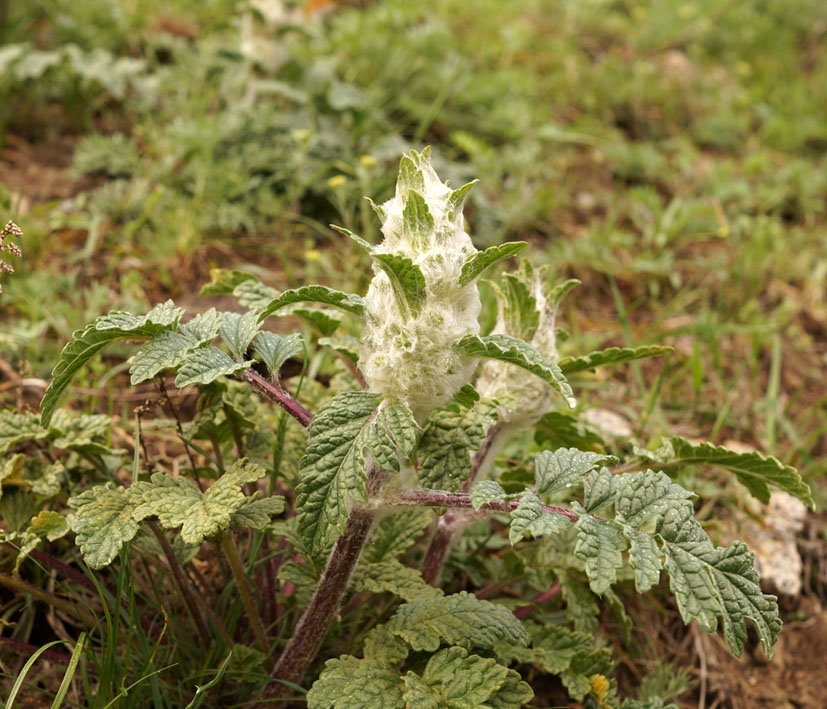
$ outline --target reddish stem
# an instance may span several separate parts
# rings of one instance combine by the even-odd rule
[[[260,389],[264,394],[277,403],[303,426],[308,427],[314,415],[306,409],[285,390],[280,384],[269,382],[252,369],[245,370],[245,376],[249,382]]]

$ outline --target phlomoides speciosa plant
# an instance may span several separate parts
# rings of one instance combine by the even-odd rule
[[[39,422],[26,421],[34,436],[74,425],[55,405],[77,370],[99,350],[118,340],[143,341],[131,360],[132,385],[176,371],[176,387],[199,387],[198,412],[179,432],[184,442],[206,437],[213,443],[216,478],[211,485],[136,463],[131,474],[72,496],[68,524],[89,567],[104,568],[146,524],[159,541],[172,569],[184,576],[166,535],[196,552],[206,539],[223,549],[247,611],[249,626],[271,678],[260,690],[261,706],[273,706],[305,682],[327,635],[347,611],[377,593],[398,599],[351,632],[350,653],[328,659],[306,696],[309,707],[519,707],[533,700],[525,672],[558,674],[572,698],[601,706],[662,707],[661,699],[619,699],[612,672],[613,651],[597,630],[598,596],[626,617],[612,585],[624,581],[643,594],[666,578],[682,618],[712,633],[722,624],[724,638],[737,656],[744,648],[749,620],[769,656],[781,626],[775,597],[762,592],[746,545],[716,546],[694,516],[693,495],[664,472],[695,464],[722,466],[765,502],[773,485],[812,504],[809,490],[795,471],[774,458],[669,437],[655,452],[639,448],[622,463],[599,437],[578,428],[575,395],[567,377],[599,366],[666,354],[669,347],[610,348],[580,356],[560,356],[556,318],[559,303],[577,282],[552,283],[549,271],[524,262],[494,285],[500,308],[492,332],[481,333],[479,279],[494,265],[519,253],[526,243],[505,243],[478,252],[464,228],[463,204],[474,183],[453,189],[437,178],[427,150],[402,157],[394,198],[375,208],[384,240],[376,246],[339,227],[372,258],[373,277],[364,297],[312,284],[278,293],[248,273],[217,270],[203,294],[233,294],[245,312],[203,312],[189,319],[171,300],[140,316],[114,311],[74,334],[55,369]],[[278,587],[251,584],[233,537],[237,529],[256,529],[273,547],[289,550],[274,567],[297,618],[287,638],[277,638],[258,608]],[[329,372],[325,387],[308,376],[299,395],[280,380],[280,369],[291,358]],[[315,330],[307,340],[262,329],[270,317],[299,316]],[[451,553],[465,566],[464,589],[447,595],[439,585]],[[211,622],[197,602],[183,594],[200,634],[209,640]],[[510,583],[532,597],[517,600],[502,591]],[[507,543],[492,545],[492,530],[507,533]],[[494,459],[508,445],[508,465],[497,467]]]

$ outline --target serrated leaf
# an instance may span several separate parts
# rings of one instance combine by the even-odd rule
[[[157,305],[144,315],[134,315],[130,313],[121,311],[113,311],[96,319],[95,328],[99,331],[115,330],[120,331],[143,331],[154,326],[158,332],[162,328],[176,326],[184,312],[182,308],[176,307],[171,299]]]
[[[600,472],[593,472],[587,475],[584,480],[584,501],[583,506],[587,512],[592,513],[610,504],[614,503],[617,491],[617,479],[607,468],[601,468]]]
[[[513,545],[528,535],[534,537],[559,533],[565,531],[570,523],[569,519],[563,515],[553,513],[544,509],[541,500],[529,490],[522,494],[518,507],[512,510],[509,534],[509,541]]]
[[[592,352],[586,355],[577,357],[563,357],[557,362],[565,375],[595,368],[602,365],[619,363],[646,358],[665,355],[674,351],[674,347],[668,346],[653,345],[633,348],[625,348],[613,347],[598,351]]]
[[[49,431],[40,424],[38,415],[31,412],[18,412],[11,409],[1,409],[0,414],[0,455],[5,455],[12,446],[27,440],[43,440],[49,436]]]
[[[264,530],[270,522],[272,516],[282,513],[284,509],[284,498],[280,496],[260,497],[257,491],[253,496],[245,496],[244,500],[240,505],[230,516],[230,526],[234,529],[251,529]]]
[[[473,188],[478,184],[479,180],[474,180],[463,185],[457,189],[451,192],[448,198],[446,210],[451,217],[456,218],[460,215],[467,197]]]
[[[546,495],[562,491],[580,483],[583,477],[597,468],[601,465],[611,465],[617,463],[618,459],[614,456],[582,451],[575,449],[560,448],[553,452],[543,451],[535,458],[535,475],[537,494]]]
[[[264,310],[271,301],[279,295],[277,290],[264,284],[257,279],[252,280],[246,280],[240,283],[234,288],[232,292],[241,306],[257,314]]]
[[[568,668],[575,655],[588,652],[593,644],[593,638],[589,633],[573,631],[563,626],[544,625],[538,628],[537,632],[532,632],[532,648],[536,654],[535,662],[547,672],[554,674],[559,674]],[[583,591],[593,600],[593,596],[583,587]]]
[[[594,675],[604,675],[610,671],[613,663],[612,649],[606,647],[576,654],[572,659],[568,669],[560,673],[560,678],[572,698],[581,702],[592,689],[592,679]]]
[[[456,491],[468,476],[472,463],[471,452],[477,450],[482,445],[487,427],[495,423],[497,416],[495,403],[489,401],[481,401],[471,408],[455,403],[444,409],[434,411],[428,417],[424,425],[418,448],[418,475],[420,483],[429,488]]]
[[[122,339],[138,339],[149,338],[168,328],[174,327],[177,321],[174,317],[170,320],[169,313],[161,312],[158,317],[166,322],[157,323],[149,320],[149,313],[145,316],[134,316],[128,313],[111,313],[98,319],[95,324],[74,332],[71,341],[65,345],[58,361],[52,372],[52,380],[41,402],[41,425],[48,427],[60,396],[71,382],[76,372],[96,354],[110,343]],[[115,327],[118,322],[123,327]]]
[[[155,335],[142,345],[132,359],[130,370],[130,382],[133,386],[152,378],[165,369],[174,369],[182,363],[190,351],[202,343],[184,334],[168,330]]]
[[[258,323],[255,313],[249,312],[242,314],[230,312],[222,312],[220,321],[219,334],[230,350],[236,360],[243,360],[247,349],[258,331]]]
[[[83,414],[63,417],[59,414],[54,418],[61,421],[62,435],[55,439],[52,444],[56,448],[80,452],[90,455],[115,455],[125,452],[121,450],[111,448],[108,444],[112,423],[110,417],[104,414],[90,415]]]
[[[519,673],[514,670],[508,669],[506,678],[502,686],[488,698],[486,705],[491,709],[519,709],[533,699],[534,693],[530,685],[523,681]]]
[[[183,388],[191,384],[208,384],[223,376],[228,376],[234,373],[248,368],[252,365],[251,361],[236,362],[220,349],[211,345],[207,345],[198,348],[187,354],[186,358],[179,368],[175,383],[176,388]]]
[[[498,483],[492,480],[481,480],[473,485],[470,494],[472,507],[478,511],[483,505],[496,500],[503,500],[506,496],[506,492]]]
[[[278,575],[279,580],[293,583],[296,587],[314,589],[319,580],[319,576],[315,573],[313,568],[308,564],[291,561],[285,563],[279,568]]]
[[[757,498],[765,504],[769,502],[770,494],[767,485],[772,485],[796,497],[813,508],[814,504],[810,488],[793,467],[783,463],[775,457],[763,455],[757,452],[736,452],[723,447],[704,442],[694,443],[680,437],[672,437],[665,440],[662,448],[655,452],[656,461],[672,466],[685,465],[702,465],[719,466],[735,474],[738,480]]]
[[[201,344],[205,344],[211,342],[217,336],[220,324],[220,314],[213,308],[210,309],[191,318],[188,322],[179,324],[180,332]]]
[[[344,293],[321,285],[313,285],[285,291],[269,303],[259,316],[259,323],[282,308],[295,303],[306,302],[313,302],[327,305],[351,314],[361,316],[364,312],[364,301],[359,295]]]
[[[531,291],[531,284],[527,283],[515,274],[505,274],[502,280],[501,290],[498,294],[500,298],[500,312],[505,328],[505,332],[509,335],[525,341],[530,341],[536,332],[540,321],[540,313],[536,299]]]
[[[461,592],[456,594],[435,599],[414,601],[402,605],[386,625],[388,631],[404,638],[414,650],[437,651],[442,639],[449,644],[470,647],[492,648],[495,642],[503,641],[516,645],[527,645],[528,637],[520,622],[504,607],[477,598],[471,594]]]
[[[583,421],[569,414],[560,412],[549,412],[543,416],[535,426],[535,442],[541,447],[555,448],[564,447],[571,447],[584,451],[602,452],[605,448],[605,443],[599,435],[587,427]]]
[[[212,268],[210,272],[211,281],[201,287],[200,296],[206,296],[232,294],[234,290],[239,284],[249,281],[258,281],[257,277],[251,273],[228,269]]]
[[[319,678],[313,685],[306,695],[308,709],[405,709],[406,705],[402,695],[403,688],[402,679],[397,669],[380,660],[368,659],[359,660],[349,655],[344,655],[337,659],[328,660]]]
[[[409,243],[417,245],[423,245],[427,239],[434,231],[434,219],[430,212],[425,198],[417,191],[411,190],[408,194],[404,204],[402,218],[402,230],[404,239]]]
[[[456,348],[458,352],[470,357],[497,359],[523,368],[542,379],[563,396],[569,406],[573,408],[576,404],[571,388],[556,363],[542,356],[527,343],[511,336],[499,334],[483,336],[472,334],[464,337],[457,343]]]
[[[645,593],[659,582],[660,571],[663,567],[663,554],[652,536],[646,533],[633,529],[627,525],[623,525],[623,532],[629,544],[629,558],[630,564],[635,574],[635,588],[638,593]]]
[[[459,280],[460,287],[467,285],[483,274],[486,270],[500,261],[513,256],[527,246],[527,242],[508,242],[503,244],[492,246],[481,252],[476,252],[466,260],[462,267]]]
[[[403,196],[410,190],[424,190],[425,183],[424,176],[422,172],[412,158],[406,155],[401,159],[397,181],[397,193]]]
[[[157,517],[161,525],[167,529],[181,527],[181,539],[189,544],[199,544],[207,537],[211,537],[230,527],[234,513],[245,514],[244,507],[250,504],[241,489],[243,484],[254,482],[265,474],[264,469],[247,463],[244,458],[229,467],[220,478],[203,493],[189,481],[175,478],[163,473],[152,474],[151,481],[133,484],[134,519],[140,521],[151,516]]]
[[[365,562],[377,562],[398,557],[414,544],[431,522],[433,518],[433,511],[424,509],[406,511],[384,517],[378,523],[371,539],[362,557]]]
[[[574,552],[575,556],[585,562],[585,569],[590,582],[590,589],[600,596],[617,580],[617,570],[623,566],[622,552],[626,550],[627,543],[622,533],[622,528],[615,521],[599,520],[582,513],[576,524],[578,534]]]
[[[408,656],[409,652],[407,645],[401,638],[390,633],[386,630],[384,625],[379,625],[372,629],[366,637],[364,647],[364,657],[368,659],[375,659],[390,663],[397,663],[402,661]]]
[[[676,599],[683,619],[688,623],[695,619],[708,632],[715,632],[718,616],[722,619],[725,639],[736,656],[740,656],[747,637],[746,619],[753,620],[765,652],[770,658],[782,624],[778,614],[777,598],[761,593],[758,577],[753,566],[753,554],[738,540],[726,548],[715,548],[693,515],[692,510],[681,507],[671,509],[665,514],[660,526],[660,533],[664,541],[665,567],[670,576],[670,587]]]
[[[76,541],[87,564],[94,569],[100,569],[111,563],[118,554],[123,544],[133,539],[139,528],[132,515],[135,507],[131,489],[119,488],[110,483],[103,486],[97,486],[69,499],[68,505],[77,511],[69,522],[71,529],[76,535]]]
[[[408,706],[461,709],[476,709],[482,706],[488,706],[486,700],[504,685],[509,671],[493,659],[470,655],[462,647],[450,647],[439,651],[430,658],[421,678],[410,671],[404,678],[406,688],[404,696]]]
[[[373,258],[376,263],[388,277],[401,312],[415,316],[419,314],[426,297],[426,282],[421,270],[411,259],[402,254],[373,253]]]
[[[581,284],[581,281],[577,279],[569,279],[552,287],[548,292],[546,296],[546,306],[554,311],[558,309],[562,301],[571,290]]]
[[[615,509],[619,519],[635,527],[641,527],[652,519],[660,519],[667,510],[681,506],[692,507],[692,499],[695,495],[674,482],[664,473],[649,470],[638,473],[630,473],[614,476]]]
[[[306,451],[301,463],[301,482],[298,487],[299,531],[312,547],[324,546],[335,532],[343,532],[348,513],[347,498],[365,502],[367,498],[363,432],[379,404],[380,397],[366,392],[346,392],[336,396],[322,407],[311,423]]]
[[[303,353],[304,349],[302,338],[298,333],[283,336],[267,331],[257,333],[253,342],[254,351],[260,356],[272,374],[277,377],[280,369],[287,360]]]
[[[441,590],[427,584],[418,570],[404,565],[394,558],[379,562],[360,564],[355,573],[353,581],[355,591],[365,590],[374,593],[389,592],[408,601],[441,597],[443,594]]]

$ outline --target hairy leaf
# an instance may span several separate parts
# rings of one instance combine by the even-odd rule
[[[409,655],[409,650],[407,644],[399,637],[388,632],[383,624],[373,628],[365,638],[364,653],[365,658],[380,660],[391,663],[395,663],[403,661]]]
[[[196,341],[200,344],[205,344],[210,342],[217,336],[220,324],[220,314],[213,308],[210,309],[191,318],[188,322],[179,324],[180,331],[186,336]]]
[[[264,284],[257,279],[253,280],[246,280],[238,284],[232,291],[241,306],[257,314],[264,310],[271,301],[279,295],[277,290]]]
[[[264,475],[264,469],[247,463],[245,459],[241,459],[228,468],[221,477],[203,493],[191,482],[160,473],[153,474],[150,481],[133,484],[133,498],[135,502],[134,519],[139,521],[151,516],[157,517],[162,526],[167,529],[181,527],[181,538],[185,543],[196,544],[230,527],[234,514],[241,512],[235,521],[241,521],[246,514],[252,521],[265,510],[251,510],[241,487],[246,483],[254,482]],[[265,509],[275,509],[276,503],[265,502]]]
[[[529,490],[523,493],[518,507],[511,512],[511,520],[509,534],[509,540],[513,546],[526,536],[536,537],[558,533],[566,530],[570,523],[569,519],[563,515],[554,513],[544,509],[541,500]]]
[[[308,709],[405,709],[406,705],[402,695],[403,689],[402,679],[397,669],[377,659],[358,659],[348,655],[344,655],[337,659],[328,660],[323,671],[306,696]]]
[[[454,402],[444,409],[436,410],[429,415],[425,423],[418,450],[418,476],[421,483],[429,488],[456,491],[468,476],[472,464],[471,453],[482,445],[487,427],[496,422],[496,406],[491,401],[482,401],[470,407]]]
[[[433,512],[428,509],[421,509],[402,512],[382,518],[376,526],[373,536],[363,554],[362,559],[369,563],[377,562],[398,557],[414,544],[431,522],[433,518]]]
[[[661,464],[672,466],[689,465],[702,465],[719,466],[735,474],[738,480],[757,498],[765,504],[769,502],[770,494],[768,485],[772,485],[796,497],[813,508],[814,502],[809,487],[794,468],[783,463],[775,457],[763,455],[757,452],[738,452],[706,442],[694,443],[679,437],[672,437],[664,440],[662,447],[649,456]]]
[[[11,409],[1,409],[0,414],[0,455],[5,455],[12,446],[27,440],[43,440],[49,436],[49,430],[40,424],[39,417],[31,412],[18,412]]]
[[[529,342],[536,333],[540,320],[540,312],[537,307],[537,301],[531,291],[531,285],[515,274],[504,274],[501,290],[498,294],[500,298],[500,311],[507,334]]]
[[[447,211],[455,218],[460,216],[466,199],[471,190],[478,184],[479,180],[473,180],[452,191],[448,198]]]
[[[658,583],[660,576],[660,571],[663,567],[663,555],[654,538],[648,534],[631,528],[627,525],[623,525],[623,533],[629,543],[629,558],[630,564],[635,574],[635,588],[640,593],[645,593]]]
[[[527,645],[528,637],[520,622],[504,607],[478,599],[470,593],[460,593],[435,599],[414,601],[402,605],[386,625],[388,631],[404,638],[414,650],[436,651],[442,639],[449,644],[470,647],[490,648],[498,641],[503,641],[516,645]]]
[[[622,552],[627,548],[627,542],[623,536],[621,526],[614,521],[598,520],[587,514],[582,514],[576,524],[578,535],[574,555],[585,562],[585,569],[590,581],[590,587],[594,593],[601,595],[617,580],[617,570],[623,566]]]
[[[675,350],[670,346],[652,345],[633,348],[623,348],[613,347],[593,352],[583,356],[575,357],[562,357],[558,363],[563,373],[567,375],[607,364],[612,364],[669,354]]]
[[[94,569],[100,569],[111,563],[119,552],[123,544],[133,539],[138,530],[138,525],[133,517],[134,505],[131,489],[119,488],[110,483],[102,486],[96,486],[68,500],[69,506],[76,510],[75,514],[70,520],[70,527],[76,535],[76,541],[87,564]]]
[[[48,427],[60,396],[68,386],[79,369],[108,344],[121,339],[148,339],[164,330],[176,327],[182,313],[181,309],[175,307],[171,300],[167,303],[157,306],[144,316],[138,316],[121,312],[113,312],[97,319],[96,323],[74,332],[71,341],[66,344],[52,373],[52,381],[46,391],[41,403],[41,425]]]
[[[617,463],[617,458],[613,456],[581,451],[576,449],[559,448],[553,452],[547,451],[541,452],[535,460],[535,476],[537,492],[542,495],[550,494],[562,491],[580,483],[585,475],[595,470],[601,465],[609,465]]]
[[[501,334],[489,335],[484,337],[472,334],[464,337],[455,345],[459,352],[469,357],[490,358],[516,365],[534,374],[542,379],[563,396],[569,406],[573,408],[576,404],[571,388],[557,364],[541,355],[525,342],[516,338]]]
[[[354,575],[353,584],[356,591],[366,590],[375,593],[390,592],[408,601],[441,597],[443,594],[441,590],[427,584],[418,570],[402,564],[397,559],[389,559],[384,561],[364,564],[359,565]]]
[[[234,529],[253,529],[264,530],[270,522],[272,516],[282,513],[284,509],[284,498],[280,496],[260,497],[260,493],[256,492],[251,496],[245,496],[243,501],[230,516],[230,526]]]
[[[204,344],[204,340],[200,341],[185,334],[170,330],[166,330],[151,337],[137,352],[133,358],[130,370],[131,378],[130,382],[133,386],[152,378],[165,369],[173,369],[179,366],[186,358],[189,352],[200,345]],[[214,339],[210,337],[208,341]]]
[[[388,277],[401,312],[415,316],[419,314],[426,297],[426,282],[421,270],[409,257],[399,254],[373,253],[373,259]]]
[[[459,282],[459,286],[465,286],[483,274],[487,269],[500,261],[513,256],[527,246],[527,242],[508,242],[503,244],[492,246],[481,252],[477,252],[468,258],[462,267]]]
[[[242,314],[230,312],[222,312],[220,321],[219,334],[236,360],[243,360],[247,349],[258,331],[258,324],[256,316],[252,311]]]
[[[175,383],[175,387],[182,388],[191,384],[208,384],[223,376],[227,376],[250,367],[253,362],[249,361],[236,362],[220,349],[211,345],[207,345],[198,348],[189,353],[179,368]]]
[[[441,708],[470,709],[483,706],[488,706],[486,700],[504,685],[509,671],[493,659],[470,655],[462,647],[450,647],[439,651],[430,658],[421,677],[410,671],[404,678],[406,690],[404,696],[408,706]]]
[[[379,396],[365,392],[347,392],[338,395],[322,407],[311,423],[307,448],[301,463],[301,482],[298,487],[299,531],[312,547],[321,547],[337,532],[342,534],[348,516],[347,497],[367,503],[364,431],[375,412],[380,400]]]
[[[313,302],[330,306],[348,313],[361,316],[364,312],[364,301],[360,296],[341,292],[324,286],[312,285],[285,291],[271,301],[259,316],[259,323],[285,306],[301,302]]]
[[[277,377],[280,369],[287,360],[300,354],[304,351],[302,337],[296,333],[283,336],[267,331],[257,333],[253,342],[254,351],[261,357],[271,373]]]
[[[635,527],[642,527],[651,519],[659,520],[668,510],[683,506],[691,509],[694,494],[674,483],[665,473],[649,471],[644,472],[630,473],[614,476],[615,508],[619,520]]]
[[[358,364],[358,348],[359,344],[357,340],[349,335],[341,338],[321,337],[318,341],[319,345],[328,347],[334,351],[341,355],[354,364]]]
[[[470,496],[472,505],[475,510],[479,510],[484,504],[497,500],[503,500],[506,496],[506,492],[498,483],[492,480],[483,480],[474,484],[471,490]]]
[[[425,239],[434,232],[434,219],[423,196],[419,192],[411,190],[408,194],[403,209],[402,233],[408,243],[417,244],[423,244]]]

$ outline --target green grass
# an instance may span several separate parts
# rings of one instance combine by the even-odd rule
[[[528,239],[539,259],[584,282],[560,314],[573,353],[608,345],[670,344],[677,347],[667,367],[634,362],[606,378],[584,376],[579,383],[587,407],[605,407],[627,416],[643,444],[668,432],[748,443],[798,466],[823,504],[827,440],[825,340],[827,263],[827,53],[822,42],[827,10],[822,0],[550,1],[374,2],[288,27],[280,37],[288,58],[277,70],[257,66],[239,52],[240,6],[228,0],[145,2],[41,0],[13,5],[0,50],[0,146],[47,146],[31,176],[6,167],[0,176],[0,213],[14,218],[24,230],[24,257],[2,281],[0,359],[28,377],[47,377],[70,332],[111,308],[137,310],[171,296],[190,304],[211,266],[253,268],[279,290],[313,280],[359,292],[370,277],[368,262],[327,224],[338,223],[374,241],[378,225],[363,195],[388,198],[401,151],[432,144],[436,168],[456,185],[479,177],[468,211],[469,230],[479,245]],[[231,647],[200,648],[163,609],[180,603],[148,573],[137,584],[127,563],[89,603],[108,609],[107,624],[90,633],[77,673],[86,687],[101,682],[97,706],[184,706],[197,685],[208,685]],[[131,416],[105,366],[90,366],[80,386],[100,393],[85,405]],[[67,165],[60,179],[72,198],[33,189],[45,168]],[[221,683],[203,694],[208,704],[222,701]],[[47,149],[65,139],[70,149]]]

